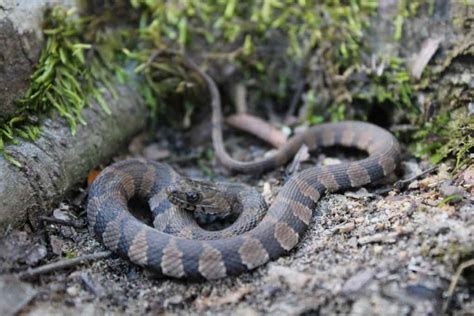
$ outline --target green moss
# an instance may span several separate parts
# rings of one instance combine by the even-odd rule
[[[77,124],[86,124],[81,114],[83,108],[87,106],[90,95],[96,99],[106,113],[111,112],[102,96],[103,88],[99,88],[98,85],[111,87],[109,82],[110,78],[104,65],[98,57],[93,45],[85,42],[82,34],[84,30],[84,21],[73,17],[74,10],[66,11],[60,7],[56,7],[46,13],[44,28],[43,32],[46,39],[46,43],[39,58],[38,65],[31,77],[31,83],[25,95],[17,101],[17,110],[14,116],[0,123],[0,154],[19,167],[20,163],[10,156],[5,150],[5,144],[16,143],[18,137],[29,140],[35,140],[41,132],[39,126],[41,119],[54,112],[65,118],[70,125],[72,134],[76,132]]]
[[[192,75],[180,65],[179,58],[156,54],[157,51],[172,49],[188,54],[204,65],[224,65],[235,68],[234,79],[248,85],[248,104],[271,104],[277,110],[286,111],[293,97],[306,111],[302,119],[309,124],[353,118],[366,119],[374,106],[382,106],[389,112],[405,113],[401,117],[422,128],[415,136],[414,150],[421,154],[431,155],[434,162],[452,156],[456,157],[458,166],[465,164],[465,157],[472,148],[471,123],[452,119],[444,114],[427,123],[416,119],[419,113],[414,96],[416,92],[426,88],[432,79],[425,76],[420,83],[414,84],[410,77],[404,60],[393,56],[375,56],[369,43],[371,22],[377,10],[378,1],[349,0],[298,0],[200,1],[182,0],[170,1],[122,0],[121,7],[129,5],[135,10],[127,25],[106,31],[97,24],[115,19],[110,12],[91,18],[72,18],[70,14],[57,7],[49,12],[46,19],[45,34],[47,42],[27,94],[19,103],[18,114],[8,122],[0,122],[0,151],[4,153],[4,143],[13,143],[17,136],[33,140],[39,133],[38,123],[41,117],[57,112],[68,120],[73,134],[78,123],[85,124],[80,112],[87,104],[89,96],[95,97],[108,111],[97,84],[110,88],[110,70],[114,71],[119,81],[123,82],[128,77],[124,65],[132,66],[137,75],[133,81],[148,105],[153,119],[168,118],[173,124],[188,127],[199,103],[204,101],[198,92]],[[433,14],[434,1],[400,1],[395,26],[394,39],[401,39],[405,22],[417,14],[422,6]]]
[[[437,163],[449,157],[455,157],[455,170],[472,163],[472,159],[470,155],[474,147],[474,119],[468,115],[464,109],[460,109],[451,113],[448,112],[437,116],[431,121],[424,124],[414,135],[413,151],[417,153],[419,156],[428,155],[433,163]]]
[[[373,57],[370,51],[366,34],[372,17],[376,13],[377,1],[312,1],[306,0],[294,1],[258,0],[246,1],[237,5],[237,1],[159,1],[131,0],[132,6],[142,12],[139,28],[140,39],[144,44],[136,54],[144,55],[144,48],[174,48],[213,63],[223,62],[233,65],[244,81],[258,82],[258,88],[250,94],[249,104],[262,104],[266,103],[287,105],[300,82],[309,87],[303,91],[303,99],[310,103],[307,118],[310,122],[318,122],[318,118],[340,120],[349,117],[362,117],[369,111],[369,107],[360,111],[362,115],[354,115],[354,111],[349,111],[353,102],[362,100],[367,104],[384,103],[413,111],[412,91],[404,63],[396,58],[375,58],[376,63],[385,65],[382,72],[369,68]],[[335,91],[334,95],[321,99],[321,90]],[[328,79],[315,78],[310,70],[315,68],[321,70],[316,74]],[[147,99],[152,103],[151,93],[145,89]],[[146,54],[141,58],[143,63],[147,59]],[[324,81],[323,86],[314,83]]]

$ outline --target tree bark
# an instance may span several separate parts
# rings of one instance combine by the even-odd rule
[[[57,116],[46,120],[43,125],[41,137],[34,142],[25,142],[7,147],[8,153],[22,164],[22,168],[17,168],[3,158],[0,159],[0,232],[4,231],[9,225],[18,226],[26,222],[27,218],[34,226],[38,216],[49,213],[52,206],[77,184],[85,180],[90,170],[107,160],[114,154],[135,134],[144,128],[147,115],[146,107],[135,90],[125,86],[120,86],[116,88],[120,98],[115,99],[108,94],[104,96],[107,101],[112,112],[111,116],[105,114],[97,103],[92,102],[91,106],[83,111],[84,118],[87,122],[87,126],[78,126],[77,134],[73,136],[67,123]]]
[[[15,115],[17,109],[15,103],[15,99],[23,96],[29,85],[29,79],[34,70],[34,66],[39,57],[43,43],[43,38],[41,25],[43,22],[43,15],[47,7],[54,5],[62,5],[69,8],[76,4],[76,0],[61,0],[57,1],[49,0],[22,1],[10,0],[0,0],[0,109],[0,121],[8,119]]]

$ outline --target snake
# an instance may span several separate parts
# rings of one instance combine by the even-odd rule
[[[212,141],[216,157],[222,165],[237,172],[259,174],[287,163],[304,144],[311,150],[331,146],[354,147],[368,154],[364,159],[325,166],[312,166],[291,175],[279,190],[271,205],[267,205],[256,189],[240,184],[215,183],[188,179],[179,175],[169,165],[143,159],[129,159],[115,163],[105,168],[93,182],[88,192],[87,215],[90,232],[109,249],[133,263],[161,276],[182,279],[218,279],[247,272],[289,253],[302,239],[312,220],[313,212],[319,200],[324,194],[363,186],[377,181],[394,172],[400,160],[400,145],[394,136],[386,130],[373,124],[359,121],[345,121],[315,125],[294,136],[271,156],[251,161],[240,161],[233,159],[225,149],[223,138],[223,119],[219,91],[213,79],[186,57],[181,56],[181,61],[206,87],[209,93],[212,112]],[[234,223],[222,230],[210,231],[203,228],[194,218],[193,211],[218,216],[227,216],[233,207],[240,208],[240,213]],[[148,203],[153,223],[147,224],[137,218],[129,209],[129,201],[135,198],[142,199]]]

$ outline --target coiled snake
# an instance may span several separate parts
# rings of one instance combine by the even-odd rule
[[[183,57],[185,65],[197,73],[206,84],[212,99],[212,138],[216,156],[223,165],[240,172],[257,173],[282,165],[290,160],[303,143],[311,149],[322,146],[342,145],[359,149],[368,152],[369,156],[363,160],[321,167],[311,167],[293,175],[283,186],[265,215],[266,205],[254,189],[239,185],[217,185],[223,190],[223,194],[217,193],[214,185],[182,179],[166,164],[134,159],[118,162],[104,169],[91,186],[88,199],[87,212],[90,230],[103,242],[106,247],[138,265],[162,275],[178,278],[197,279],[217,279],[251,270],[281,256],[296,246],[309,225],[316,203],[324,193],[362,186],[380,179],[394,171],[399,160],[400,151],[398,142],[389,132],[372,124],[350,121],[314,126],[290,139],[274,156],[252,162],[243,162],[232,159],[226,151],[223,142],[221,105],[219,93],[213,80],[190,61]],[[200,228],[185,209],[200,209],[205,212],[216,213],[215,205],[224,205],[228,208],[237,205],[245,211],[234,223],[223,231],[210,232]],[[144,224],[134,217],[128,210],[127,203],[134,196],[147,200],[154,219],[154,228]],[[181,208],[174,207],[172,203],[182,204]]]

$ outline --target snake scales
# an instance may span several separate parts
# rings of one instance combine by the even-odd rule
[[[198,278],[215,279],[237,274],[256,268],[294,248],[301,239],[309,224],[317,201],[325,193],[361,186],[378,180],[394,171],[399,160],[400,152],[397,140],[388,132],[372,124],[350,121],[315,126],[289,140],[274,156],[251,162],[243,162],[232,159],[223,146],[222,117],[219,92],[213,80],[185,57],[182,61],[205,82],[210,93],[212,110],[212,138],[216,156],[224,166],[240,172],[257,173],[282,165],[290,160],[303,143],[311,149],[322,146],[341,145],[360,149],[369,153],[367,158],[357,161],[322,167],[311,167],[293,175],[282,187],[266,214],[261,211],[265,206],[263,201],[255,195],[251,188],[237,186],[231,187],[227,190],[241,199],[239,203],[248,213],[239,217],[235,223],[223,232],[208,232],[196,226],[186,226],[193,220],[184,212],[176,212],[182,224],[178,236],[172,235],[167,227],[170,211],[173,206],[168,198],[170,187],[181,181],[178,175],[166,164],[134,159],[120,162],[107,167],[92,184],[89,194],[87,211],[90,230],[110,249],[136,264],[162,275],[179,278],[194,279]],[[137,220],[128,210],[127,202],[134,196],[147,200],[154,219],[155,229]],[[236,230],[244,233],[235,236]]]

